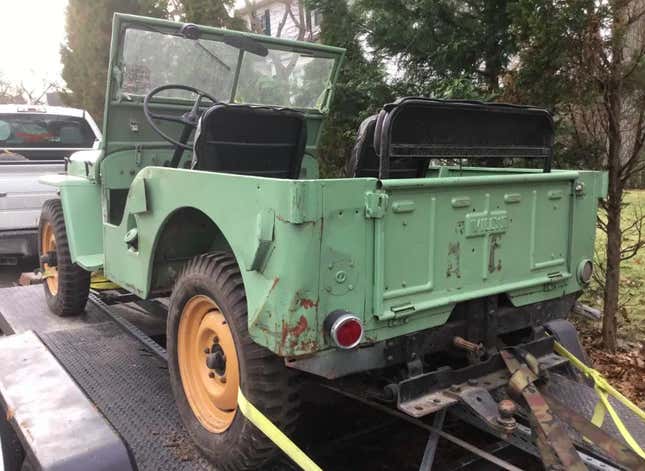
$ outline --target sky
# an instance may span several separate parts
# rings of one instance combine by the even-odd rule
[[[60,48],[65,39],[65,10],[68,0],[0,0],[0,78],[19,84],[23,83],[28,90],[39,92],[50,82],[55,82],[59,85],[64,85],[61,75]],[[244,0],[236,0],[236,6],[244,6]]]
[[[62,84],[61,74],[60,49],[65,37],[65,8],[68,0],[0,0],[0,75],[5,80],[17,83],[23,83],[28,90],[41,91],[45,83],[52,81]]]

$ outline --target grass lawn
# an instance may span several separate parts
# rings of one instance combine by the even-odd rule
[[[620,300],[622,307],[618,319],[618,336],[626,340],[633,341],[645,341],[645,248],[642,248],[635,257],[623,262],[621,269],[621,287]],[[645,214],[645,190],[627,191],[624,198],[627,205],[623,210],[622,221],[622,228],[628,227],[635,219],[635,214]],[[584,302],[598,308],[602,308],[602,280],[594,280],[584,296]],[[596,241],[596,264],[604,263],[605,245],[606,236],[602,231],[598,230]],[[624,245],[635,242],[638,235],[634,230],[625,235]],[[596,327],[600,330],[600,322]]]

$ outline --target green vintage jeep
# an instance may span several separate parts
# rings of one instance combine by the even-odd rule
[[[316,158],[319,139],[344,51],[339,48],[119,14],[114,20],[101,150],[76,153],[69,161],[66,174],[43,177],[42,181],[58,188],[61,198],[44,204],[40,229],[41,262],[46,275],[45,292],[51,311],[61,316],[80,314],[87,302],[91,272],[102,270],[107,278],[141,298],[170,296],[166,338],[172,386],[184,425],[205,455],[222,469],[257,469],[275,453],[271,442],[238,411],[238,389],[280,428],[289,434],[298,416],[300,377],[318,377],[363,394],[373,394],[418,418],[442,406],[422,398],[457,381],[485,376],[503,367],[497,353],[504,346],[519,345],[539,358],[553,352],[542,325],[567,316],[591,276],[597,202],[606,192],[602,173],[552,170],[553,124],[550,114],[537,108],[408,97],[387,105],[361,125],[346,178],[320,180]]]

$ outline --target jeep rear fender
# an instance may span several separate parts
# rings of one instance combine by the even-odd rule
[[[170,289],[176,275],[187,260],[201,254],[216,251],[233,251],[221,230],[209,216],[199,209],[192,207],[182,207],[169,214],[158,232],[154,246],[152,268],[150,275],[150,289],[153,291]]]

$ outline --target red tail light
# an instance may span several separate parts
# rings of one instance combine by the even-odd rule
[[[344,311],[334,311],[325,319],[325,324],[328,328],[329,334],[332,341],[337,347],[344,349],[351,349],[355,347],[361,342],[363,335],[363,325],[359,318],[351,314]]]

